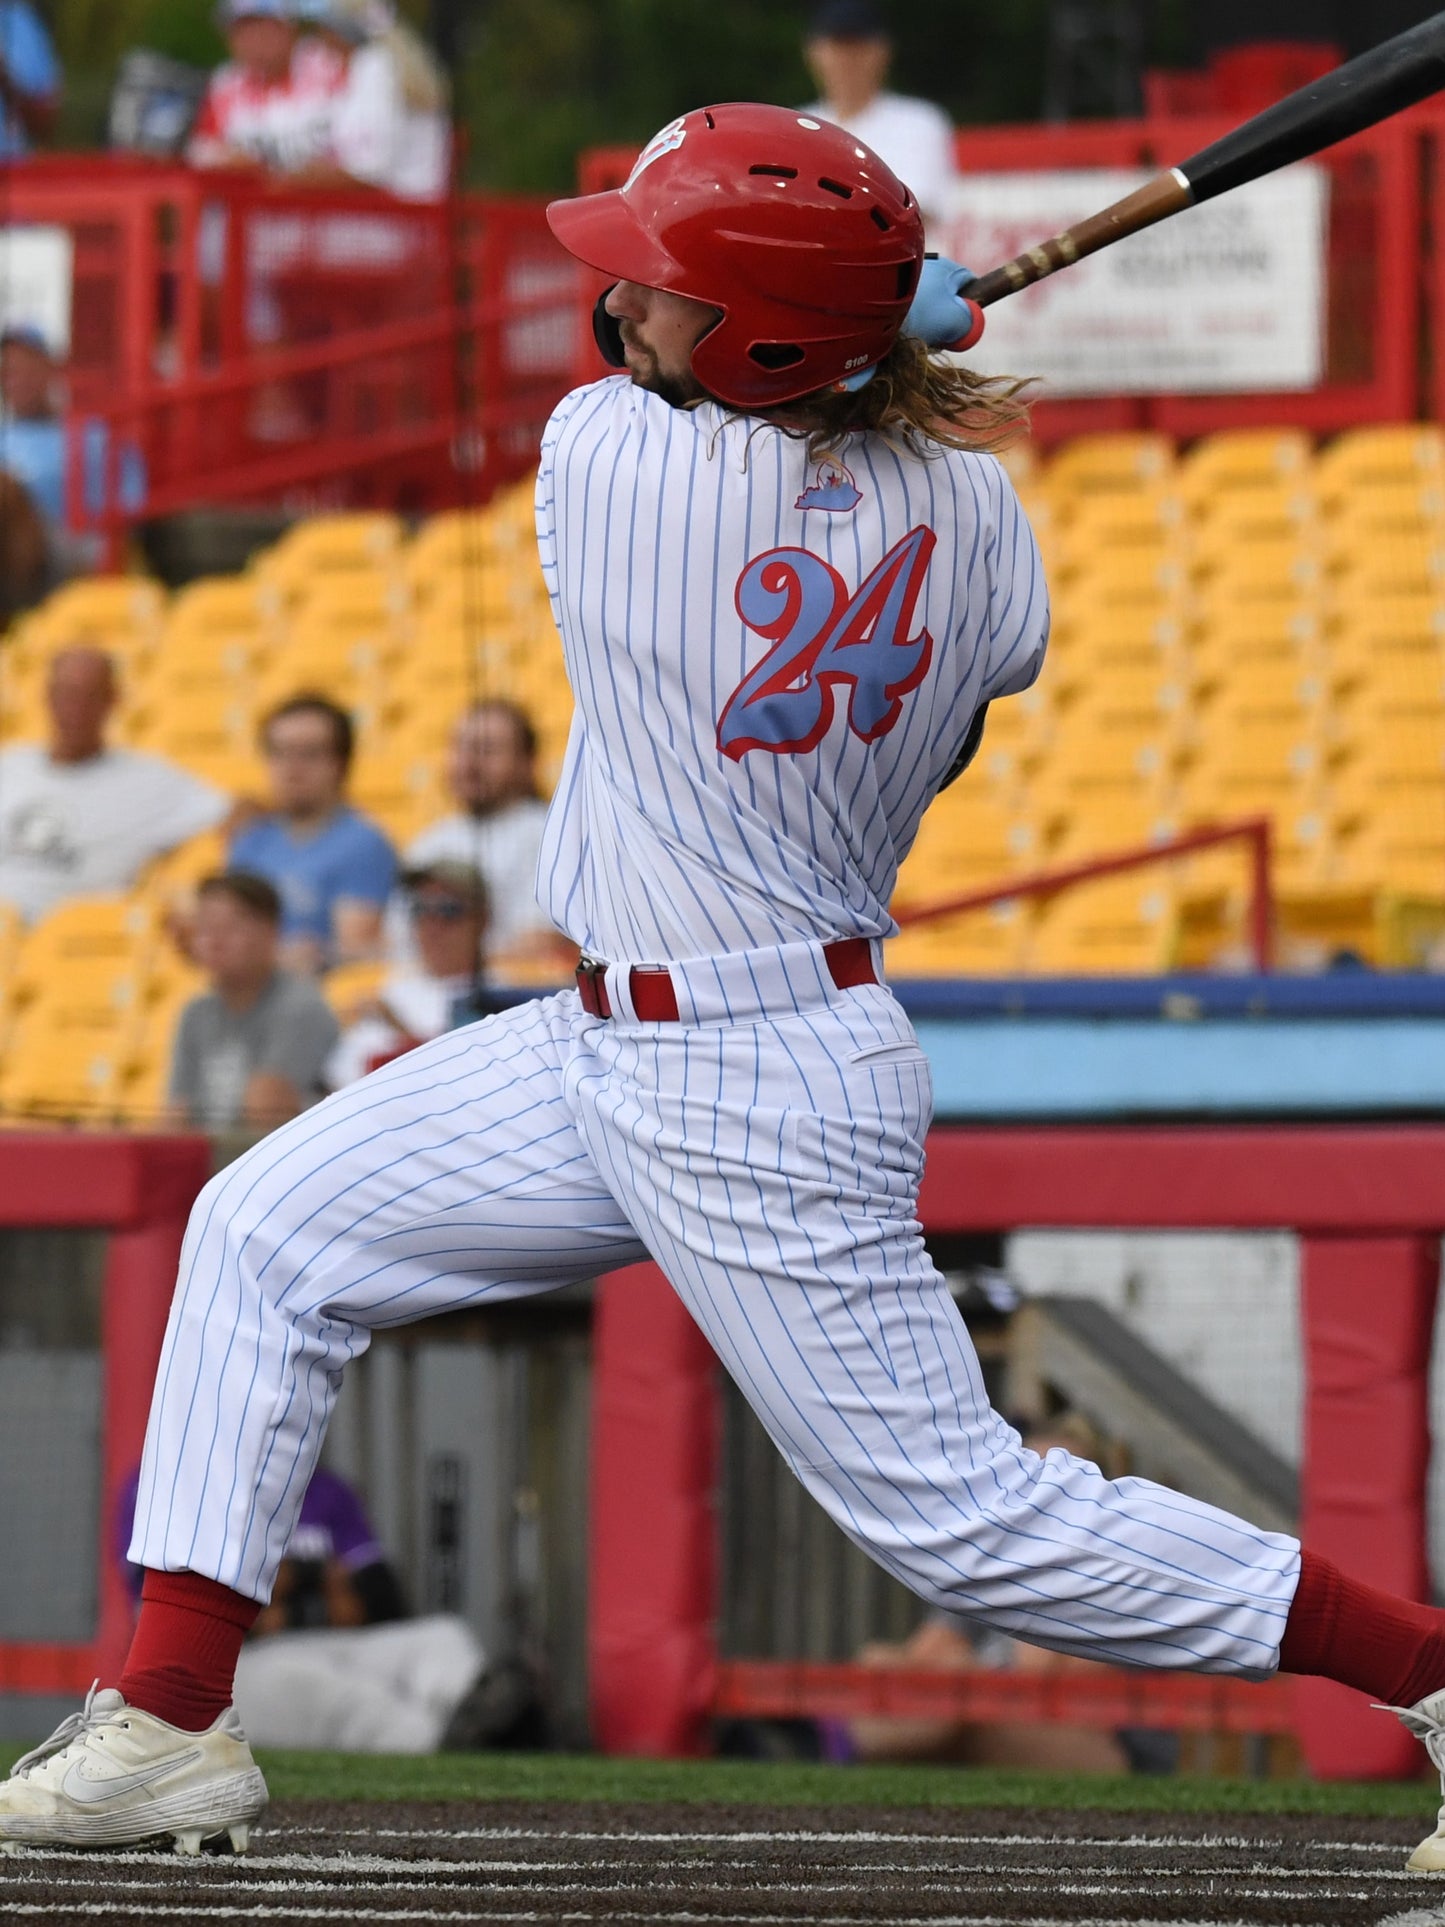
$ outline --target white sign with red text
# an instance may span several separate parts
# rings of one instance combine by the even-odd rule
[[[979,372],[1038,377],[1049,397],[1160,393],[1298,392],[1319,386],[1325,366],[1326,250],[1329,178],[1323,167],[1297,166],[1188,210],[989,308],[984,340],[967,357]],[[951,214],[929,232],[931,246],[982,274],[1138,188],[1148,175],[1119,169],[1051,172],[980,174],[958,179]]]

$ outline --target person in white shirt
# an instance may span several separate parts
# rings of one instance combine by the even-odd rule
[[[308,33],[305,45],[317,45],[343,75],[330,104],[330,136],[327,154],[308,170],[308,179],[366,183],[412,201],[437,201],[446,194],[450,176],[451,138],[446,80],[426,44],[398,18],[389,0],[297,0],[297,18]]]
[[[802,109],[843,127],[880,156],[914,194],[926,222],[936,221],[949,213],[949,195],[956,173],[954,129],[949,117],[931,102],[885,91],[893,49],[884,21],[871,0],[822,0],[811,16],[803,54],[821,98]]]
[[[331,1053],[325,1074],[330,1088],[341,1089],[384,1062],[442,1034],[457,1022],[460,1005],[484,978],[490,901],[485,881],[473,864],[443,859],[405,871],[402,879],[404,908],[415,943],[415,964],[399,964],[381,984],[373,1000],[356,1012]]]
[[[119,692],[112,658],[96,646],[80,645],[60,651],[51,662],[47,681],[48,743],[15,745],[0,753],[0,901],[13,904],[27,921],[38,919],[67,897],[128,890],[152,859],[228,819],[234,805],[223,793],[161,758],[106,746],[105,731]]]
[[[531,720],[520,706],[498,698],[478,702],[455,724],[448,751],[447,784],[460,809],[419,833],[404,853],[411,870],[443,860],[475,865],[484,878],[493,910],[488,939],[495,974],[504,982],[509,961],[532,966],[554,962],[564,971],[577,961],[540,906],[536,892],[538,856],[548,807],[540,795],[536,771],[537,739]]]

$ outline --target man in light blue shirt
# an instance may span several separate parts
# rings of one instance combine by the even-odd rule
[[[282,962],[292,971],[314,972],[342,962],[378,954],[382,914],[397,878],[397,856],[381,829],[344,802],[344,787],[353,747],[352,722],[347,712],[321,695],[297,695],[272,712],[262,725],[261,744],[269,769],[274,808],[237,834],[229,850],[229,867],[262,876],[272,883],[282,899]]]
[[[61,72],[49,35],[29,0],[0,0],[0,161],[21,158],[53,131],[59,104]]]

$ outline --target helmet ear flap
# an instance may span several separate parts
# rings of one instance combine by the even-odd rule
[[[603,359],[613,368],[623,368],[626,362],[619,321],[607,311],[605,303],[618,284],[614,282],[598,296],[592,315],[592,330],[595,342]]]

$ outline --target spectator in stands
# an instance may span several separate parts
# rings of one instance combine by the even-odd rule
[[[401,1584],[355,1490],[335,1472],[321,1466],[309,1484],[271,1597],[240,1654],[234,1699],[247,1736],[258,1745],[423,1755],[451,1743],[449,1729],[466,1705],[471,1742],[475,1703],[487,1699],[482,1649],[469,1625],[455,1614],[410,1618]],[[113,1542],[133,1605],[139,1608],[142,1571],[127,1560],[139,1484],[138,1468],[123,1484],[116,1505]],[[508,1735],[494,1726],[480,1730],[480,1744],[506,1743]]]
[[[67,897],[130,889],[148,862],[192,837],[223,824],[233,807],[222,793],[161,758],[106,746],[106,728],[119,694],[113,660],[96,646],[76,645],[55,655],[47,677],[48,740],[45,745],[19,744],[0,752],[0,899],[14,904],[27,919],[38,918]]]
[[[30,494],[18,480],[0,467],[0,625],[42,600],[50,585],[49,541],[46,526]]]
[[[306,177],[321,184],[362,182],[414,201],[437,201],[445,195],[449,181],[451,145],[446,81],[435,59],[417,33],[399,20],[389,0],[297,0],[300,19],[343,76],[331,102],[329,151],[306,170]]]
[[[168,1100],[179,1123],[214,1131],[248,1128],[266,1131],[293,1117],[323,1094],[323,1068],[339,1035],[336,1019],[312,981],[282,971],[279,964],[281,904],[277,891],[266,879],[237,870],[209,876],[199,887],[190,934],[191,956],[209,975],[211,986],[183,1009],[173,1050]]]
[[[536,769],[537,735],[529,717],[519,705],[502,699],[486,699],[461,716],[453,731],[448,752],[447,783],[459,811],[422,831],[407,848],[406,859],[412,870],[443,859],[474,866],[483,876],[492,908],[488,949],[494,973],[505,982],[507,964],[570,967],[577,959],[538,904],[536,889],[538,858],[547,807],[541,796]]]
[[[52,581],[93,568],[98,560],[98,538],[74,529],[67,502],[67,431],[63,405],[64,372],[39,328],[12,324],[0,332],[0,467],[25,487],[46,531],[49,575]],[[107,473],[109,441],[105,425],[94,420],[77,424],[85,507],[98,514],[111,498],[111,479]],[[120,506],[138,510],[145,498],[145,471],[137,450],[126,445],[121,451],[114,491]]]
[[[281,895],[283,958],[290,969],[313,974],[336,963],[366,958],[379,950],[383,912],[397,877],[396,855],[383,831],[344,802],[344,789],[354,749],[354,729],[348,713],[323,695],[301,694],[273,709],[262,725],[261,744],[270,775],[271,807],[236,835],[230,850],[230,865],[271,879]]]
[[[212,76],[186,152],[193,165],[206,168],[259,168],[271,173],[292,176],[302,173],[327,153],[333,100],[343,77],[338,61],[321,46],[299,43],[293,0],[222,0],[220,14],[231,58]]]
[[[458,1022],[458,1007],[485,973],[485,946],[488,922],[488,895],[485,882],[475,866],[443,858],[403,873],[403,900],[415,943],[416,964],[396,967],[346,1029],[327,1067],[330,1088],[342,1088],[385,1061],[441,1034]]]
[[[839,124],[873,149],[913,192],[926,221],[935,221],[948,214],[950,192],[956,171],[954,129],[947,115],[933,103],[884,90],[893,52],[885,23],[872,0],[821,0],[812,13],[804,49],[805,60],[822,97],[803,110]]]
[[[54,129],[59,107],[61,75],[51,39],[31,0],[0,0],[0,164],[24,157],[36,143],[45,141]]]

